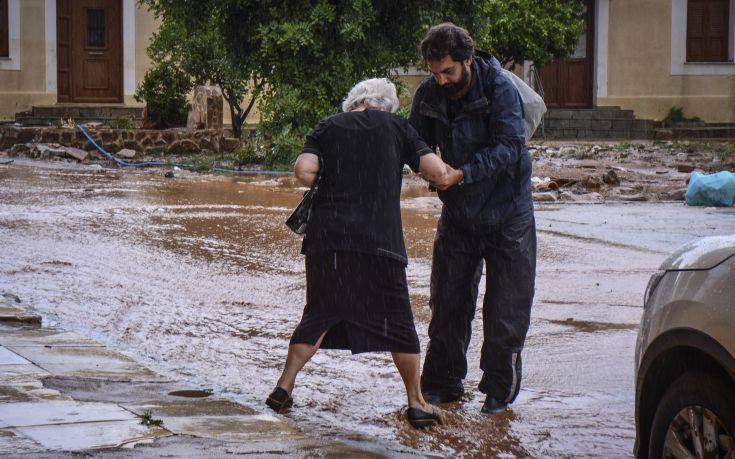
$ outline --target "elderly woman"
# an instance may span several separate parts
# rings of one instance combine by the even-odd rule
[[[389,351],[405,385],[408,399],[408,419],[414,427],[430,426],[439,420],[436,410],[423,399],[419,381],[419,344],[409,299],[405,269],[407,262],[400,211],[402,169],[405,163],[429,181],[438,181],[447,175],[447,167],[424,142],[406,120],[394,114],[398,107],[395,85],[386,79],[368,79],[357,84],[349,93],[342,105],[343,112],[322,120],[309,135],[295,166],[295,175],[304,184],[311,187],[322,167],[320,186],[302,246],[302,253],[306,255],[306,304],[301,321],[292,335],[284,370],[266,404],[278,412],[292,405],[291,395],[297,374],[319,348],[350,350],[355,353]]]

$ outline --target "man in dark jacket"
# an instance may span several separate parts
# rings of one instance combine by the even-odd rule
[[[531,161],[525,146],[523,111],[520,95],[495,58],[475,50],[473,41],[466,30],[449,23],[431,27],[421,45],[422,54],[431,74],[416,90],[409,121],[431,147],[440,151],[443,160],[452,168],[443,181],[434,184],[443,203],[434,245],[430,293],[432,316],[429,328],[430,339],[422,376],[422,389],[428,403],[444,403],[459,400],[465,391],[462,382],[467,372],[466,352],[468,348],[484,261],[487,267],[486,290],[483,305],[484,338],[480,365],[483,375],[478,387],[487,396],[482,409],[483,414],[503,412],[519,393],[521,374],[521,352],[528,329],[534,293],[536,258],[536,236],[530,185]]]

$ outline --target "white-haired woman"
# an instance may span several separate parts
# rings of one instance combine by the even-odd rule
[[[426,427],[439,421],[436,409],[424,401],[420,388],[419,340],[415,328],[409,299],[405,269],[407,262],[400,212],[400,195],[403,165],[407,164],[429,181],[439,181],[447,172],[445,164],[424,142],[406,120],[394,114],[399,104],[395,87],[388,79],[369,79],[356,84],[342,104],[343,113],[323,119],[309,135],[295,166],[295,175],[304,185],[311,186],[322,167],[320,187],[302,246],[302,253],[306,255],[306,282],[307,300],[301,321],[292,335],[284,370],[266,404],[278,412],[292,405],[291,395],[297,374],[319,348],[346,349],[354,353],[387,351],[392,353],[393,360],[404,382],[408,398],[408,419],[416,427]]]

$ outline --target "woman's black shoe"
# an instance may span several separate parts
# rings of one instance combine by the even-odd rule
[[[424,428],[429,427],[440,421],[440,417],[434,412],[429,413],[417,408],[412,408],[408,407],[407,416],[409,421],[413,427],[418,428]]]
[[[289,393],[285,390],[280,387],[276,387],[273,391],[268,397],[266,401],[267,406],[268,406],[276,412],[280,412],[292,406],[293,400]]]

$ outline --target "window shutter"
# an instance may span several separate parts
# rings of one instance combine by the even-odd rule
[[[729,57],[730,0],[687,0],[687,62],[712,62],[727,61]]]
[[[0,0],[0,57],[9,57],[9,39],[8,6],[8,0]]]
[[[728,44],[729,38],[729,28],[730,24],[729,11],[730,0],[709,0],[708,5],[708,29],[709,33],[708,38],[708,58],[712,61],[727,61],[729,48]]]

